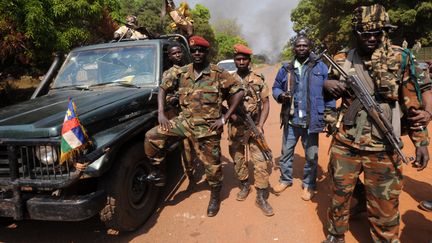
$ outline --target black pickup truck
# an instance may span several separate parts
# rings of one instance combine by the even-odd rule
[[[99,213],[101,219],[107,227],[122,231],[130,231],[136,229],[151,215],[158,200],[159,188],[143,180],[150,170],[149,164],[143,149],[144,133],[157,124],[157,92],[163,71],[170,66],[166,53],[167,46],[173,41],[185,40],[180,36],[162,36],[155,39],[121,41],[87,46],[74,49],[68,54],[63,62],[58,56],[30,100],[0,109],[0,217],[8,217],[16,220],[29,219],[59,221],[78,221],[90,218]],[[75,102],[81,124],[86,128],[94,146],[85,157],[92,162],[84,171],[76,170],[72,163],[59,164],[61,132],[69,97]],[[187,41],[180,41],[185,52],[188,53]],[[186,55],[186,61],[190,61],[190,55]],[[78,160],[83,158],[72,158]]]

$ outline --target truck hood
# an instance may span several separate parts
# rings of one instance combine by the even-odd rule
[[[71,90],[57,91],[50,94],[7,107],[0,109],[0,139],[47,138],[60,136],[63,122],[66,112],[69,98],[72,98],[77,107],[77,113],[82,125],[93,134],[103,129],[104,124],[110,123],[110,126],[120,123],[146,113],[146,107],[153,107],[148,102],[156,102],[156,97],[150,97],[152,93],[151,89],[141,89],[118,87],[111,87],[98,90],[87,91],[85,90]]]

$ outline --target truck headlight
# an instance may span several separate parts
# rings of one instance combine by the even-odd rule
[[[56,162],[58,158],[57,151],[51,146],[37,146],[36,149],[36,156],[40,162],[46,165],[50,165],[55,163]]]

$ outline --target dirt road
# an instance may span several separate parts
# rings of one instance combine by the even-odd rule
[[[328,161],[328,151],[330,139],[321,134],[320,141],[318,176],[318,192],[311,202],[306,202],[301,199],[301,183],[304,153],[300,144],[297,146],[294,164],[294,185],[279,196],[271,195],[269,200],[276,214],[272,217],[265,217],[254,204],[255,189],[245,202],[239,202],[234,199],[239,189],[233,173],[233,167],[227,148],[226,135],[224,135],[222,145],[224,182],[222,194],[223,199],[220,212],[216,217],[210,218],[206,217],[206,209],[209,198],[209,189],[202,180],[193,190],[187,190],[188,180],[182,182],[171,194],[167,193],[166,198],[155,213],[146,224],[135,232],[127,234],[117,234],[113,232],[107,232],[102,223],[96,218],[77,223],[24,221],[0,227],[0,241],[11,242],[120,242],[130,241],[135,242],[250,242],[321,242],[325,236],[326,213],[329,203],[328,179],[325,173]],[[426,213],[417,208],[419,201],[432,198],[432,166],[420,173],[405,165],[405,183],[400,205],[401,215],[401,242],[429,242],[432,238],[432,213]],[[279,114],[280,106],[271,99],[271,112],[265,127],[266,136],[277,162],[280,156],[281,146],[281,131],[279,127]],[[366,215],[362,215],[350,221],[350,231],[346,236],[347,242],[370,242],[368,221]],[[279,66],[269,66],[258,70],[266,76],[269,86],[271,86]],[[405,147],[404,152],[409,155],[415,155],[410,139],[404,138]],[[279,171],[273,170],[270,179],[272,186],[278,182]]]

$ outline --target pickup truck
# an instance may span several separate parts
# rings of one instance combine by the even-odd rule
[[[16,220],[28,219],[58,221],[82,221],[98,214],[107,227],[120,231],[132,231],[141,226],[152,213],[157,202],[160,189],[144,179],[151,169],[149,162],[144,153],[143,144],[145,132],[157,124],[157,93],[163,71],[169,67],[166,50],[167,46],[173,41],[179,41],[184,49],[186,62],[190,61],[187,41],[181,35],[167,35],[155,39],[129,40],[85,46],[74,49],[64,59],[58,55],[30,100],[0,109],[0,217],[12,218]],[[77,170],[72,163],[59,163],[62,126],[70,97],[75,102],[80,120],[92,141],[94,147],[84,156],[90,163],[84,171]],[[81,158],[71,158],[73,163]]]

